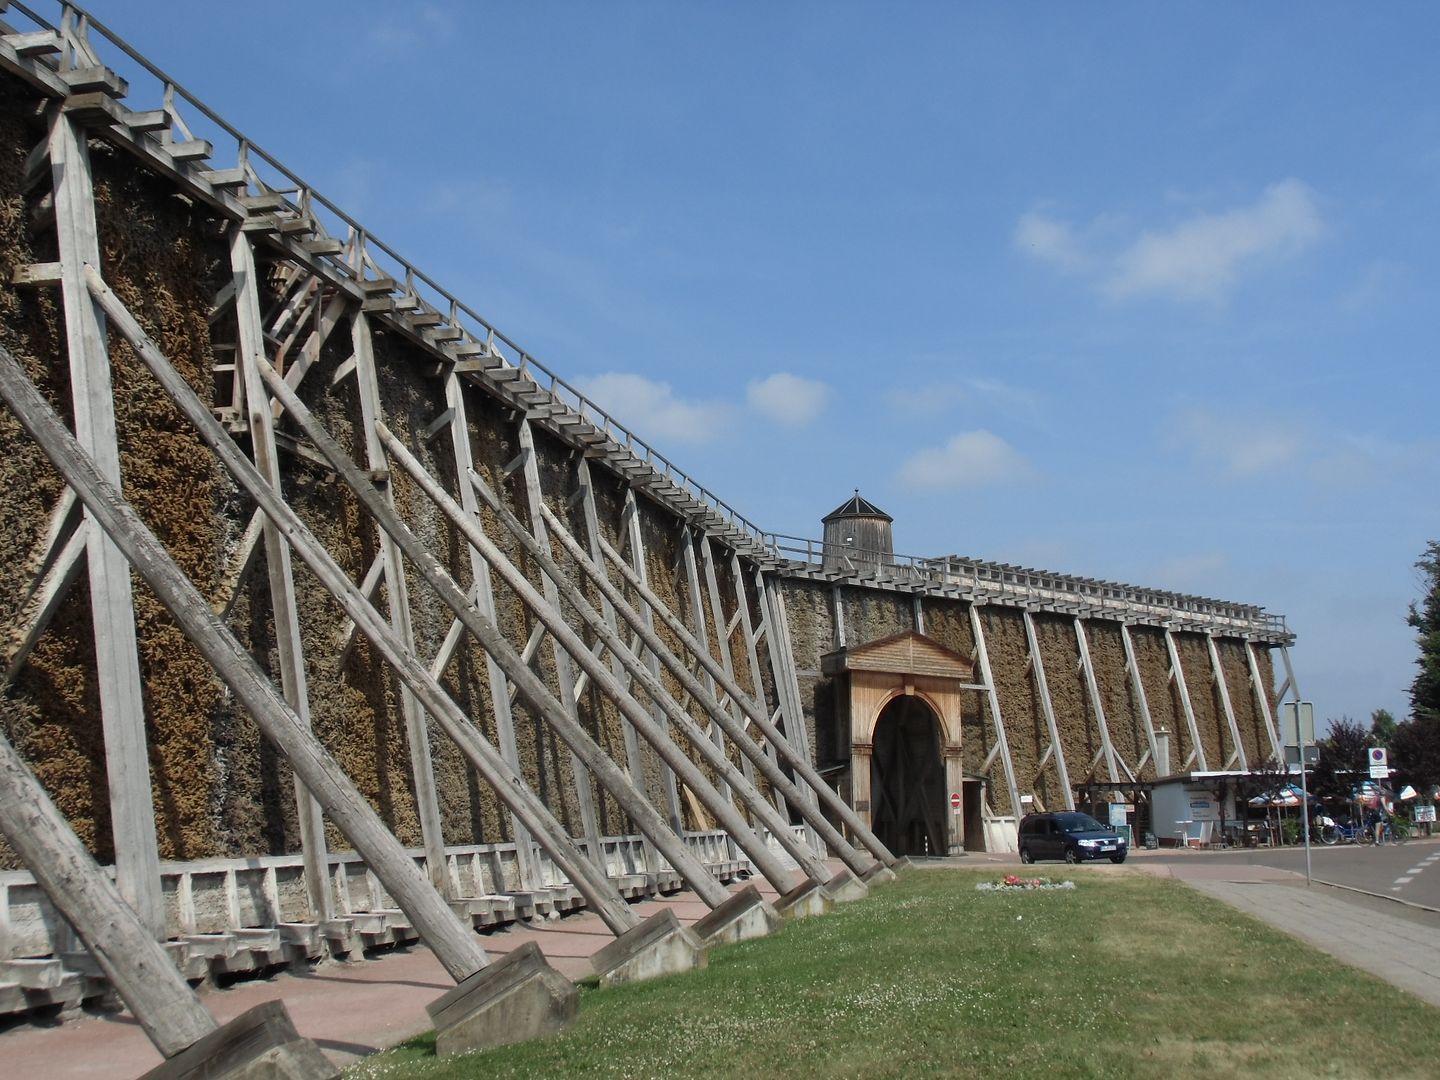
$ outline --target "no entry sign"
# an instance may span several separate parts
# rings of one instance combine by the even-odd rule
[[[960,793],[956,792],[950,795],[950,805],[953,810],[958,811],[961,807],[961,797]]]

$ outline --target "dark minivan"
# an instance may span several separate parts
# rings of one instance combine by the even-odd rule
[[[1114,863],[1123,863],[1127,854],[1127,841],[1118,833],[1086,813],[1071,811],[1028,815],[1021,820],[1019,831],[1019,852],[1022,863],[1032,863],[1039,859],[1062,859],[1068,863],[1107,858]]]

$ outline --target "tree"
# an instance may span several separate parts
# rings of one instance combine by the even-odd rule
[[[1426,721],[1440,725],[1440,541],[1430,541],[1424,555],[1417,561],[1416,568],[1421,572],[1424,597],[1419,606],[1411,602],[1407,621],[1417,632],[1420,654],[1416,661],[1420,670],[1412,684],[1411,695],[1411,721]]]
[[[1394,764],[1401,778],[1423,793],[1440,781],[1440,542],[1430,541],[1415,567],[1420,571],[1422,599],[1410,605],[1406,622],[1417,631],[1418,656],[1416,661],[1419,671],[1411,686],[1411,716],[1398,726],[1392,744]]]
[[[1397,720],[1388,710],[1381,708],[1372,711],[1371,736],[1374,744],[1378,746],[1390,747],[1398,726]]]
[[[1318,741],[1319,759],[1312,773],[1311,787],[1317,797],[1348,800],[1356,783],[1367,774],[1367,749],[1371,744],[1371,735],[1361,723],[1347,716],[1337,720],[1331,720],[1329,735]]]

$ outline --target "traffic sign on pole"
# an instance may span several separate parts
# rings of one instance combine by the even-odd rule
[[[1388,765],[1388,752],[1386,748],[1374,747],[1368,751],[1369,774],[1371,778],[1380,779],[1388,778],[1391,770]]]

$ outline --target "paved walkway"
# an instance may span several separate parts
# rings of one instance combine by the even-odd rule
[[[1370,898],[1317,884],[1307,889],[1300,874],[1267,866],[1227,864],[1198,853],[1177,862],[1158,862],[1137,851],[1124,867],[1086,866],[1081,872],[1115,873],[1140,872],[1174,878],[1432,1003],[1440,1006],[1440,913],[1414,912],[1382,897]],[[301,975],[284,974],[203,991],[202,1000],[221,1023],[264,1001],[283,998],[300,1032],[314,1039],[334,1061],[345,1064],[430,1029],[425,1006],[454,984],[427,949],[414,945],[359,963],[329,963]],[[137,1077],[162,1061],[133,1020],[125,1014],[86,1017],[50,1027],[20,1025],[0,1034],[0,1075],[78,1080]],[[533,939],[538,942],[556,970],[574,979],[590,974],[589,956],[613,938],[597,918],[585,914],[484,935],[485,950],[499,957]],[[690,892],[635,906],[642,918],[669,906],[687,926],[709,910]],[[924,866],[1018,867],[1013,855],[978,855],[952,859],[924,860]],[[774,891],[757,879],[761,893],[773,899]]]
[[[1307,887],[1301,874],[1265,866],[1224,864],[1208,860],[1201,854],[1179,863],[1148,863],[1141,857],[1134,861],[1137,870],[1174,878],[1344,961],[1440,1007],[1440,915],[1416,915],[1392,900],[1318,884]]]

